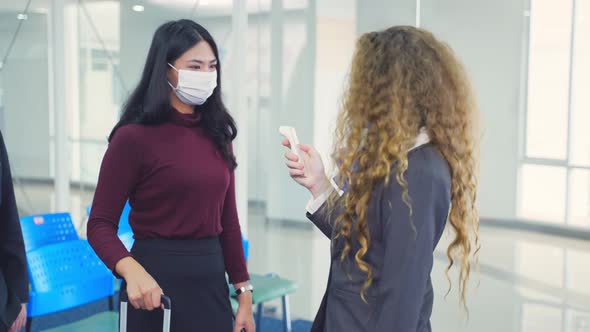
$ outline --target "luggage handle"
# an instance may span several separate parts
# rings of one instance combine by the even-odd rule
[[[119,332],[127,332],[127,322],[128,300],[128,295],[126,289],[121,288],[120,292],[121,296],[120,310],[119,327]],[[164,306],[163,328],[163,332],[170,332],[171,304],[171,299],[165,295],[161,295],[161,302]]]

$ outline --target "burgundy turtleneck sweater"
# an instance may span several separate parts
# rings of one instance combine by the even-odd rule
[[[236,210],[234,172],[230,170],[211,140],[200,125],[197,114],[183,114],[171,109],[172,117],[168,123],[155,126],[148,126],[133,124],[119,128],[110,143],[103,159],[87,229],[88,240],[98,255],[113,272],[118,260],[131,255],[117,236],[118,219],[128,198],[132,208],[129,218],[135,240],[152,239],[196,239],[219,236],[221,242],[227,272],[232,283],[244,282],[249,279],[243,252],[241,231]]]

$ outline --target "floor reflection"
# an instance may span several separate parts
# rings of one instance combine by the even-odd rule
[[[460,332],[464,331],[491,332],[590,332],[590,242],[580,241],[489,227],[484,225],[481,230],[482,246],[479,271],[472,274],[468,297],[469,314],[462,310],[458,300],[456,269],[451,273],[452,291],[445,299],[445,294],[449,285],[444,273],[447,262],[445,253],[446,247],[452,239],[451,234],[445,234],[435,253],[435,263],[432,274],[435,291],[435,305],[432,319],[433,329],[438,332]],[[291,310],[294,318],[313,319],[326,285],[329,263],[329,241],[308,222],[285,222],[266,219],[261,206],[251,206],[248,231],[250,242],[249,270],[256,273],[274,273],[298,282],[299,290],[291,298]],[[22,214],[46,212],[54,205],[53,192],[48,185],[36,184],[16,189]],[[82,227],[85,219],[85,207],[92,201],[92,192],[72,190],[72,212],[74,221]]]

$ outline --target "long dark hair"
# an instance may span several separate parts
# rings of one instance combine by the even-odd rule
[[[168,22],[160,26],[155,32],[140,81],[125,103],[120,120],[113,129],[109,137],[109,143],[114,136],[118,128],[128,124],[156,125],[166,122],[171,115],[170,94],[171,89],[167,82],[168,63],[173,64],[181,55],[201,41],[207,42],[213,50],[215,57],[219,59],[219,54],[217,46],[211,34],[202,26],[191,20],[184,19]],[[237,135],[237,130],[235,122],[223,103],[221,96],[221,66],[219,60],[217,66],[217,86],[212,95],[199,109],[201,124],[207,134],[212,140],[231,170],[237,167],[235,158],[230,148],[231,143]]]

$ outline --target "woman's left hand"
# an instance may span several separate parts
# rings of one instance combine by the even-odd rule
[[[237,313],[235,319],[235,323],[234,332],[243,332],[241,331],[250,332],[255,332],[255,326],[252,308],[252,292],[245,292],[239,296],[239,305]]]
[[[21,310],[18,315],[16,319],[12,325],[8,330],[10,332],[18,332],[22,330],[26,325],[27,319],[27,307],[26,303],[21,305]]]

